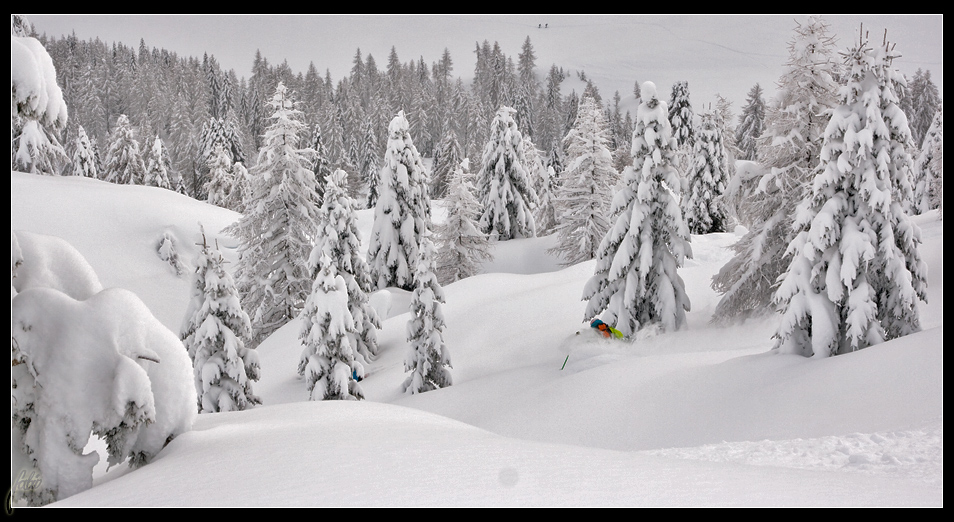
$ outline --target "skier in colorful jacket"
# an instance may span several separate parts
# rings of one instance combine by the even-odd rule
[[[614,335],[617,338],[622,338],[623,336],[621,332],[603,322],[599,319],[595,319],[595,320],[591,322],[591,327],[595,328],[601,332],[604,337],[609,338]]]

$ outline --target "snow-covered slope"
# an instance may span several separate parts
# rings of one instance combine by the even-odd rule
[[[602,340],[583,324],[582,286],[593,270],[593,261],[566,268],[545,253],[553,238],[508,241],[497,245],[495,261],[480,275],[446,286],[446,341],[453,365],[454,386],[415,396],[403,396],[407,294],[399,291],[377,293],[374,302],[388,313],[379,336],[381,351],[362,384],[367,400],[355,403],[311,402],[295,368],[301,351],[297,323],[289,323],[258,347],[263,375],[254,388],[265,404],[245,412],[199,415],[192,430],[174,440],[152,463],[140,469],[97,470],[93,488],[55,504],[66,506],[432,506],[444,505],[583,506],[943,506],[943,271],[943,224],[934,212],[917,218],[924,241],[922,255],[929,267],[929,301],[922,309],[923,332],[854,353],[819,361],[769,353],[774,324],[766,321],[719,329],[706,323],[718,297],[707,284],[727,258],[736,233],[692,236],[694,257],[681,270],[692,304],[686,331],[642,337],[633,343]],[[69,242],[90,262],[104,287],[123,287],[136,293],[165,325],[177,333],[188,303],[188,274],[179,277],[155,252],[163,231],[174,233],[181,256],[191,267],[200,221],[234,261],[234,240],[218,232],[239,215],[160,189],[120,186],[87,179],[42,177],[12,172],[12,228],[57,236]],[[366,241],[372,214],[362,210],[358,223]]]

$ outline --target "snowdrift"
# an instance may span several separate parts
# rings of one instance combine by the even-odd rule
[[[368,506],[688,506],[911,505],[935,505],[941,500],[928,488],[880,476],[697,461],[508,438],[420,410],[368,401],[327,402],[276,405],[247,411],[201,415],[192,431],[174,440],[154,463],[53,505],[65,507],[93,506],[268,507],[299,506],[331,507]]]

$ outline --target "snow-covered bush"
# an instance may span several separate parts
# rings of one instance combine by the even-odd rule
[[[70,496],[92,486],[92,470],[99,460],[97,454],[82,454],[92,432],[107,440],[109,463],[114,464],[125,459],[140,427],[156,420],[155,405],[146,371],[139,361],[159,361],[158,355],[144,346],[122,343],[126,325],[138,326],[137,322],[115,324],[118,316],[108,313],[117,307],[112,298],[124,290],[113,289],[102,292],[85,301],[78,301],[57,290],[46,288],[32,288],[15,295],[12,305],[13,416],[17,449],[25,454],[41,478],[40,485],[14,493],[34,505]]]
[[[37,120],[41,125],[61,128],[65,126],[67,119],[67,107],[64,101],[62,92],[56,81],[56,72],[52,59],[40,42],[32,37],[11,35],[11,62],[12,100],[16,115],[23,118]]]
[[[11,258],[15,269],[11,309],[12,345],[12,411],[14,452],[13,473],[15,478],[21,471],[39,479],[13,491],[13,500],[35,505],[46,504],[92,487],[92,469],[100,460],[98,453],[83,453],[91,435],[97,435],[107,442],[107,460],[111,466],[127,460],[132,467],[149,462],[171,439],[190,429],[196,414],[189,359],[179,339],[155,318],[143,302],[134,293],[117,288],[103,290],[88,263],[70,245],[58,239],[20,232],[13,234],[16,257]]]
[[[184,268],[178,253],[173,235],[169,232],[165,231],[159,241],[157,247],[157,253],[160,259],[169,263],[177,275],[182,275]]]
[[[67,121],[67,110],[62,91],[56,81],[56,71],[52,58],[40,42],[28,35],[31,25],[22,17],[15,17],[11,45],[11,99],[12,133],[14,140],[13,167],[20,171],[49,174],[60,174],[62,167],[70,161],[64,149],[50,129],[57,130],[64,128]]]

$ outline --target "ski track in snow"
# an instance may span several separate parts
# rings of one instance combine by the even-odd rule
[[[923,482],[934,487],[943,488],[943,422],[941,418],[935,421],[913,429],[865,434],[860,433],[804,439],[727,442],[687,448],[673,448],[643,451],[638,453],[673,458],[816,470],[838,471],[898,476]]]

